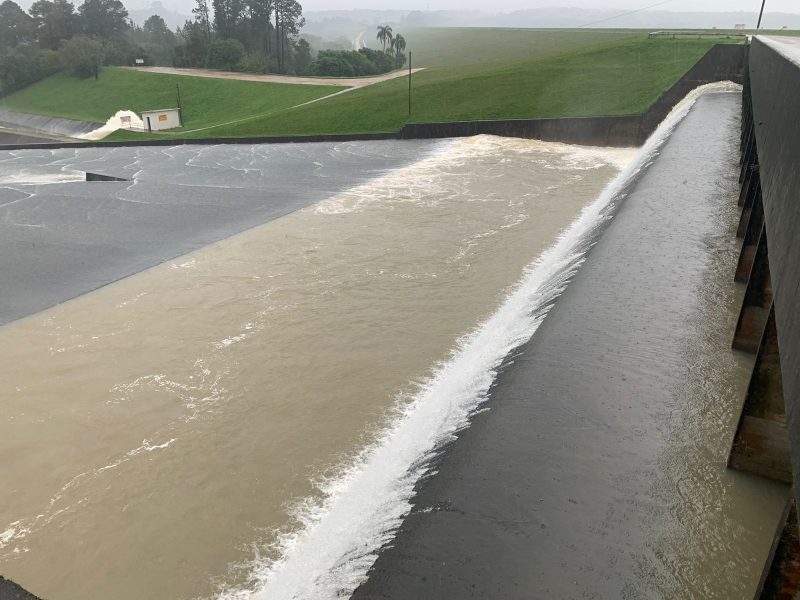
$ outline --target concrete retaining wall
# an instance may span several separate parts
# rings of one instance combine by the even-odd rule
[[[800,369],[800,242],[800,105],[800,67],[759,40],[754,39],[750,48],[749,75],[766,233],[769,241],[768,259],[772,285],[785,407],[790,440],[794,480],[800,482]],[[800,486],[795,486],[795,493],[800,492]]]
[[[225,138],[202,138],[192,139],[165,137],[165,139],[147,140],[77,142],[61,142],[39,143],[34,145],[23,144],[1,145],[0,149],[11,150],[33,148],[46,148],[50,149],[61,148],[118,147],[149,146],[206,145],[231,144],[261,144],[362,141],[398,139],[400,134],[391,132],[379,132],[377,133],[331,134],[296,136],[272,136]]]
[[[589,145],[622,147],[639,145],[642,115],[625,116],[536,119],[467,121],[440,123],[415,123],[404,126],[400,132],[400,138],[405,139],[462,137],[485,134]]]
[[[91,132],[104,125],[94,122],[66,119],[11,111],[0,109],[0,126],[22,132],[29,131],[36,134],[70,137],[74,137]]]
[[[668,90],[661,95],[642,117],[641,128],[639,134],[642,143],[648,138],[677,103],[681,101],[690,91],[701,85],[719,81],[732,81],[740,84],[744,82],[746,66],[746,45],[716,44],[685,75]]]
[[[682,100],[691,90],[703,84],[728,80],[738,83],[744,82],[745,66],[745,45],[717,44],[710,49],[685,75],[660,97],[645,113],[636,115],[572,118],[468,121],[439,123],[414,123],[406,125],[400,130],[400,137],[405,139],[422,138],[459,137],[483,134],[528,138],[579,144],[609,146],[638,146],[648,138],[676,104]]]

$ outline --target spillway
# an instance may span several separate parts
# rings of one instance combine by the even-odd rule
[[[727,468],[729,434],[735,429],[753,358],[727,349],[742,292],[729,285],[737,254],[736,163],[740,92],[735,86],[717,85],[695,91],[677,106],[640,150],[595,148],[484,136],[436,141],[12,151],[0,154],[1,267],[14,284],[1,294],[0,363],[11,366],[0,379],[2,479],[7,491],[0,509],[0,569],[27,587],[51,599],[149,597],[222,599],[488,597],[741,597],[755,588],[789,489]],[[83,171],[100,172],[126,181],[79,182]]]
[[[635,151],[484,137],[419,143],[210,147],[124,150],[12,151],[1,156],[0,173],[26,173],[0,185],[10,202],[1,207],[6,254],[4,266],[31,290],[51,290],[58,305],[25,313],[0,327],[0,359],[5,366],[0,384],[4,418],[0,423],[0,475],[5,489],[0,507],[0,563],[3,573],[44,598],[247,597],[260,591],[342,489],[354,467],[394,426],[464,339],[495,311],[531,263],[550,247],[631,158]],[[44,181],[71,178],[75,171],[98,171],[127,178],[129,182]],[[115,283],[91,286],[95,267],[117,263]],[[39,267],[51,259],[73,278]],[[356,584],[366,565],[353,563]],[[4,301],[19,292],[2,288]],[[172,255],[199,244],[190,254]]]
[[[418,485],[412,507],[391,545],[383,551],[354,598],[587,597],[744,597],[759,584],[758,558],[766,556],[788,489],[726,469],[729,436],[739,414],[738,394],[747,386],[748,360],[730,351],[727,338],[735,321],[736,298],[729,281],[736,258],[736,190],[739,95],[711,93],[701,96],[620,200],[619,211],[534,336],[499,375],[482,412],[435,463],[435,475]]]

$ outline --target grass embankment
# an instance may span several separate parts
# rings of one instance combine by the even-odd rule
[[[404,123],[459,120],[614,115],[642,112],[689,69],[711,46],[725,39],[648,39],[647,32],[622,30],[442,29],[404,30],[414,65],[427,67],[413,78],[412,114],[408,115],[407,80],[403,78],[372,85],[306,106],[290,108],[342,89],[338,87],[272,84],[144,73],[120,69],[105,69],[98,81],[55,76],[16,93],[0,105],[27,112],[102,121],[119,109],[144,110],[175,105],[175,83],[181,83],[186,132],[144,135],[119,132],[106,139],[163,139],[167,134],[195,138],[397,131]]]
[[[461,59],[453,49],[443,52],[436,57],[422,44],[421,55],[432,54],[429,60],[452,63],[432,67],[414,76],[411,117],[407,107],[407,80],[395,80],[357,90],[316,104],[287,111],[279,115],[228,126],[215,127],[203,133],[221,137],[234,136],[395,131],[407,122],[612,115],[632,114],[644,111],[715,44],[715,40],[685,40],[649,39],[644,35],[617,34],[617,40],[530,59],[489,60],[478,63],[452,64]],[[539,32],[538,44],[544,53],[548,39],[559,39],[550,32]],[[479,45],[470,52],[481,53]]]
[[[339,86],[298,85],[265,83],[146,73],[117,68],[104,68],[99,79],[79,79],[61,74],[55,75],[21,90],[0,101],[0,108],[16,111],[90,121],[104,122],[117,111],[125,109],[140,113],[145,110],[176,107],[176,84],[180,84],[185,124],[190,129],[219,124],[254,115],[262,115],[288,108],[341,90]]]

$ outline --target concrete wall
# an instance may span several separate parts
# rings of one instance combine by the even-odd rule
[[[403,127],[400,132],[400,138],[423,138],[460,137],[481,134],[488,134],[590,145],[615,146],[638,146],[648,138],[676,104],[682,100],[692,89],[704,84],[728,80],[743,84],[745,71],[745,45],[717,44],[710,49],[685,75],[668,90],[663,93],[645,113],[636,115],[572,118],[468,121],[437,123],[412,123]]]
[[[800,353],[800,67],[759,40],[754,39],[750,48],[749,75],[766,233],[769,241],[768,259],[773,291],[775,316],[783,384],[783,392],[791,449],[794,481],[800,481]],[[800,486],[795,486],[795,495],[800,491]]]
[[[0,109],[0,126],[24,133],[28,131],[45,135],[69,137],[74,137],[91,132],[104,124],[98,123],[38,115],[11,111]]]
[[[36,148],[41,149],[70,148],[154,146],[203,145],[234,144],[306,143],[321,142],[364,141],[398,139],[398,133],[358,133],[354,134],[330,134],[291,136],[270,136],[226,138],[206,138],[188,139],[163,136],[165,139],[149,140],[79,142],[55,142],[40,144],[13,144],[0,146],[1,150],[10,150]]]
[[[485,134],[589,145],[622,147],[639,145],[642,115],[629,115],[627,116],[502,120],[467,121],[438,123],[414,123],[406,125],[400,130],[400,138],[407,139],[461,137]]]
[[[642,117],[640,136],[642,143],[654,131],[675,105],[679,102],[692,90],[701,85],[718,81],[732,81],[741,85],[744,81],[746,65],[746,46],[738,44],[716,44],[689,71],[654,103]]]

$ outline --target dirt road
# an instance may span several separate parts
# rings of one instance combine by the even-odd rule
[[[333,85],[351,88],[359,88],[407,75],[408,70],[399,70],[371,77],[335,78],[294,76],[270,74],[263,75],[250,73],[223,71],[204,69],[197,69],[162,67],[125,67],[129,69],[145,72],[203,77],[261,82],[314,85]],[[424,68],[414,68],[411,73],[420,72]]]

